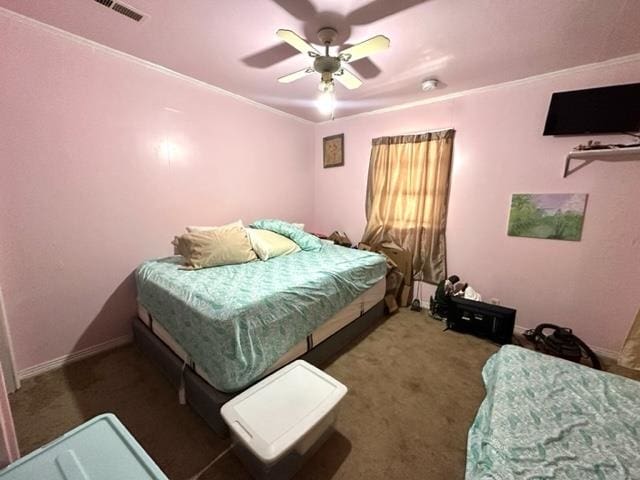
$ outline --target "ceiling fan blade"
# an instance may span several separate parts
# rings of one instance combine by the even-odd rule
[[[315,56],[319,55],[318,50],[294,32],[290,30],[283,29],[279,29],[277,32],[278,37],[299,51],[305,54],[309,54],[311,56]]]
[[[241,59],[244,64],[251,67],[262,69],[270,67],[291,57],[297,55],[297,52],[291,49],[289,45],[283,42],[278,42],[278,44],[254,53]]]
[[[390,40],[386,37],[382,35],[378,35],[344,50],[339,54],[339,58],[343,61],[348,63],[368,56],[374,53],[387,48],[390,46]]]
[[[377,77],[381,72],[381,70],[370,58],[367,57],[360,59],[349,63],[350,66],[360,78],[369,79]],[[354,46],[351,44],[344,44],[343,47],[345,49]]]
[[[372,0],[371,2],[355,10],[348,15],[346,21],[351,25],[366,25],[390,16],[419,4],[425,3],[428,0],[395,0],[391,2],[387,0]]]
[[[312,3],[308,0],[272,0],[277,4],[295,18],[306,22],[314,18],[318,14]]]
[[[310,67],[290,74],[278,78],[278,82],[283,83],[290,83],[306,76],[314,72],[314,70]]]
[[[355,72],[360,77],[365,79],[371,79],[377,77],[381,72],[381,70],[370,58],[366,57],[350,63],[350,66]]]
[[[348,70],[342,68],[333,74],[334,78],[344,86],[351,90],[358,88],[362,85],[362,81],[354,74]]]

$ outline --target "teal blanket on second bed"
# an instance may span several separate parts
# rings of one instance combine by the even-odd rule
[[[611,374],[514,346],[505,346],[488,361],[482,372],[487,394],[468,433],[466,479],[532,479],[619,480],[640,478],[640,382]]]
[[[255,381],[283,355],[341,309],[383,278],[386,272],[385,258],[378,254],[326,244],[320,251],[304,251],[263,261],[191,271],[180,269],[181,256],[145,262],[136,271],[138,301],[171,335],[206,374],[215,388],[227,392],[237,391]]]

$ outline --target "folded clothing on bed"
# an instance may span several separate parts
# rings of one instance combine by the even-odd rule
[[[640,478],[640,382],[600,371],[516,346],[503,346],[500,351],[490,358],[482,371],[487,393],[468,434],[466,479],[566,479],[587,480]]]
[[[302,251],[260,262],[223,266],[194,271],[180,270],[181,257],[173,257],[145,262],[136,271],[138,301],[171,335],[205,373],[215,388],[227,392],[240,390],[255,381],[283,355],[341,309],[382,279],[386,272],[386,263],[382,255],[326,244],[320,251]]]

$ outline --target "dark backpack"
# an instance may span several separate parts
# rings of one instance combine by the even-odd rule
[[[583,341],[573,334],[570,328],[561,327],[553,324],[540,324],[534,329],[527,330],[524,334],[525,338],[534,344],[535,349],[544,353],[562,358],[578,363],[584,358],[590,360],[591,365],[594,369],[601,370],[601,364],[597,356]],[[546,335],[543,331],[547,329],[553,330],[552,334]]]

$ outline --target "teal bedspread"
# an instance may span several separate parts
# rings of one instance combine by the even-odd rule
[[[386,264],[382,255],[331,245],[324,245],[320,251],[305,251],[261,261],[189,271],[180,269],[181,256],[144,262],[136,271],[138,301],[175,339],[206,374],[213,386],[222,391],[231,392],[239,390],[255,381],[284,354],[329,318],[383,278],[386,272]]]
[[[640,382],[606,373],[514,346],[505,346],[488,361],[482,373],[487,393],[468,435],[466,479],[608,479],[640,479]]]

